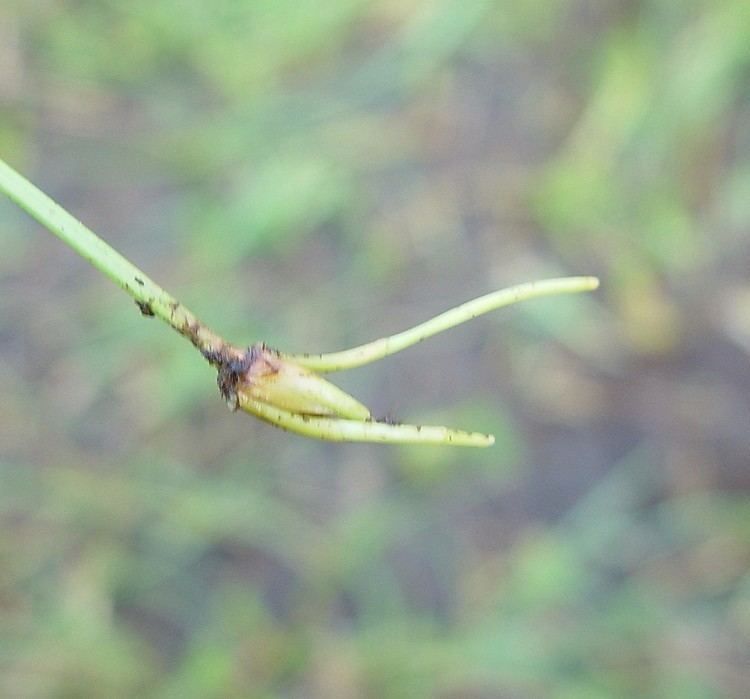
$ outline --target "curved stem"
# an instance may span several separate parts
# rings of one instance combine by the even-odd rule
[[[159,317],[192,342],[201,351],[210,351],[225,346],[225,342],[205,325],[189,310],[144,273],[49,197],[0,159],[0,190],[45,227],[127,292],[136,302],[144,315],[151,315]]]
[[[394,424],[369,420],[357,420],[299,414],[244,396],[239,397],[239,407],[265,421],[287,430],[304,436],[323,440],[340,442],[349,441],[387,443],[406,443],[439,444],[455,446],[488,447],[494,444],[495,439],[492,435],[453,429],[441,426]]]
[[[599,285],[595,277],[574,277],[523,284],[482,296],[401,333],[340,352],[318,355],[296,355],[279,353],[259,344],[246,351],[233,346],[214,333],[192,313],[139,269],[27,180],[0,159],[0,190],[38,221],[127,292],[136,302],[144,315],[159,317],[192,342],[219,372],[219,390],[233,405],[282,428],[310,437],[334,441],[363,441],[387,443],[425,443],[484,447],[494,443],[494,437],[440,426],[404,425],[373,421],[367,408],[323,379],[305,370],[332,371],[359,366],[392,354],[483,313],[522,300],[548,295],[593,290]],[[316,414],[322,409],[336,414],[330,417]],[[264,358],[265,364],[257,364],[259,357]]]
[[[432,336],[490,311],[521,301],[544,296],[588,291],[596,289],[599,285],[597,277],[583,276],[552,279],[520,284],[488,294],[462,304],[408,330],[346,350],[324,354],[280,354],[284,358],[310,369],[322,372],[330,372],[353,368],[381,359],[420,342]]]

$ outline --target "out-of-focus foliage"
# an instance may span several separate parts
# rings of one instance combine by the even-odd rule
[[[750,695],[750,124],[750,5],[744,0],[509,2],[486,0],[132,0],[5,0],[0,7],[0,153],[237,343],[264,339],[290,351],[330,350],[400,329],[470,297],[508,283],[564,273],[597,273],[605,282],[597,296],[541,301],[482,320],[340,380],[379,413],[411,420],[428,418],[496,433],[498,446],[484,452],[315,444],[226,412],[198,355],[172,332],[141,317],[128,298],[4,201],[0,210],[0,695],[16,697],[502,697],[707,699]]]

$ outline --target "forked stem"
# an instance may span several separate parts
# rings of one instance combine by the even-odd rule
[[[285,354],[270,349],[260,343],[246,350],[235,347],[213,332],[190,311],[139,269],[17,172],[0,159],[0,190],[49,230],[122,288],[134,299],[144,315],[159,317],[192,342],[207,361],[217,368],[220,392],[233,408],[239,408],[279,427],[310,437],[333,441],[362,441],[388,443],[428,443],[462,446],[490,446],[495,437],[445,427],[396,424],[373,420],[366,407],[316,374],[356,367],[385,357],[484,313],[519,301],[547,295],[588,291],[597,288],[598,280],[593,277],[571,277],[522,284],[489,294],[463,304],[410,329],[351,349],[329,354]]]

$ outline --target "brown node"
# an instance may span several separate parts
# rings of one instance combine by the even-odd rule
[[[254,365],[263,352],[263,345],[254,345],[243,352],[231,346],[222,345],[216,348],[202,349],[201,352],[208,362],[217,369],[217,385],[222,396],[233,409],[238,408],[237,389],[240,384],[249,380],[249,375]]]

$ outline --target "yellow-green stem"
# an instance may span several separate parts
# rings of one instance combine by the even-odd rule
[[[239,407],[259,418],[289,431],[313,438],[330,441],[348,441],[388,443],[439,444],[455,446],[486,447],[491,446],[495,440],[494,436],[479,433],[453,429],[441,426],[423,425],[395,424],[370,420],[356,420],[307,415],[291,412],[270,404],[255,400],[246,396],[240,396]]]
[[[35,186],[0,159],[0,190],[45,227],[127,292],[136,301],[144,315],[156,315],[190,340],[199,349],[208,351],[223,346],[224,342],[190,311],[143,272]]]
[[[392,424],[371,420],[369,409],[311,371],[334,371],[359,366],[392,354],[481,314],[512,303],[541,296],[592,290],[599,285],[595,277],[573,277],[521,284],[477,298],[406,331],[344,351],[320,355],[279,353],[259,344],[245,351],[233,346],[214,333],[191,312],[144,273],[0,159],[0,190],[43,225],[131,295],[145,315],[158,316],[191,341],[218,370],[220,391],[231,404],[275,425],[306,436],[334,441],[359,441],[405,443],[433,443],[470,446],[489,446],[495,441],[492,436],[435,426]]]
[[[350,349],[326,354],[282,354],[281,356],[312,370],[323,372],[332,372],[361,366],[388,356],[462,323],[493,310],[521,301],[544,296],[590,291],[598,287],[599,281],[596,277],[585,276],[553,279],[521,284],[484,295],[445,312],[421,324],[395,335],[384,337]]]

